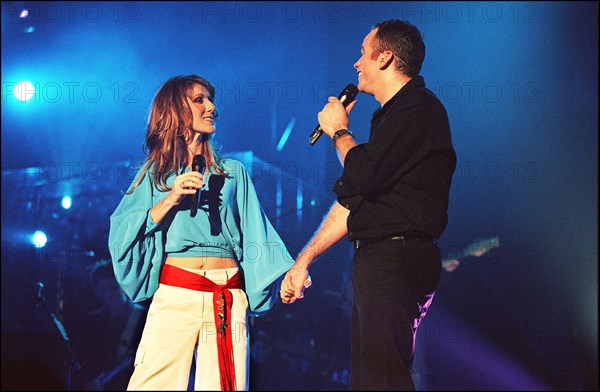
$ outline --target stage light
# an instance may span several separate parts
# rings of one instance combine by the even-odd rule
[[[300,222],[302,221],[303,203],[304,199],[303,194],[303,186],[302,179],[298,178],[296,194],[296,213],[297,221]]]
[[[70,196],[64,196],[62,199],[61,204],[64,209],[70,209],[72,205],[72,200]]]
[[[30,81],[21,81],[15,86],[13,90],[13,94],[18,100],[23,102],[27,101],[31,99],[35,93],[35,89],[33,85]]]
[[[293,117],[288,124],[276,148],[279,152],[282,150],[288,139],[294,126],[296,121],[296,117]]]
[[[37,248],[41,248],[45,246],[47,242],[47,237],[45,233],[44,232],[40,230],[36,230],[33,235],[32,240],[33,245]]]

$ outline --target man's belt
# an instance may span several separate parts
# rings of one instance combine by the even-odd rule
[[[408,234],[406,235],[402,235],[390,237],[377,238],[365,239],[358,239],[354,241],[355,249],[358,249],[362,247],[367,246],[384,241],[388,240],[395,241],[418,241],[430,243],[434,243],[436,242],[434,238],[429,236],[421,235]]]

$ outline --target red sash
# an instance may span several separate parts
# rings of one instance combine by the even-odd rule
[[[239,273],[237,273],[233,276],[223,285],[219,285],[204,276],[194,273],[166,264],[162,268],[160,280],[161,284],[185,288],[198,291],[209,292],[213,292],[214,319],[217,331],[217,342],[220,376],[221,390],[226,391],[231,391],[236,390],[236,383],[231,328],[232,293],[227,289],[239,288],[243,288]]]

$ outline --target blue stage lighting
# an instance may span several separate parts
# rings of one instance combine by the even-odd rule
[[[35,89],[33,85],[30,81],[21,81],[15,86],[13,90],[13,94],[18,100],[23,102],[27,101],[33,97],[35,93]]]
[[[62,199],[61,204],[64,209],[70,209],[72,205],[72,198],[69,196],[64,196]]]
[[[296,118],[294,116],[290,121],[283,134],[276,148],[278,150],[276,151],[281,151],[286,143],[296,122]]]
[[[40,230],[36,230],[33,235],[32,240],[33,245],[37,248],[41,248],[45,246],[47,242],[47,237],[45,233],[44,232]]]

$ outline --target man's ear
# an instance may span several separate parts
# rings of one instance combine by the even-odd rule
[[[381,52],[378,57],[379,65],[379,69],[381,70],[386,69],[392,64],[394,60],[394,56],[392,52],[388,50]]]

